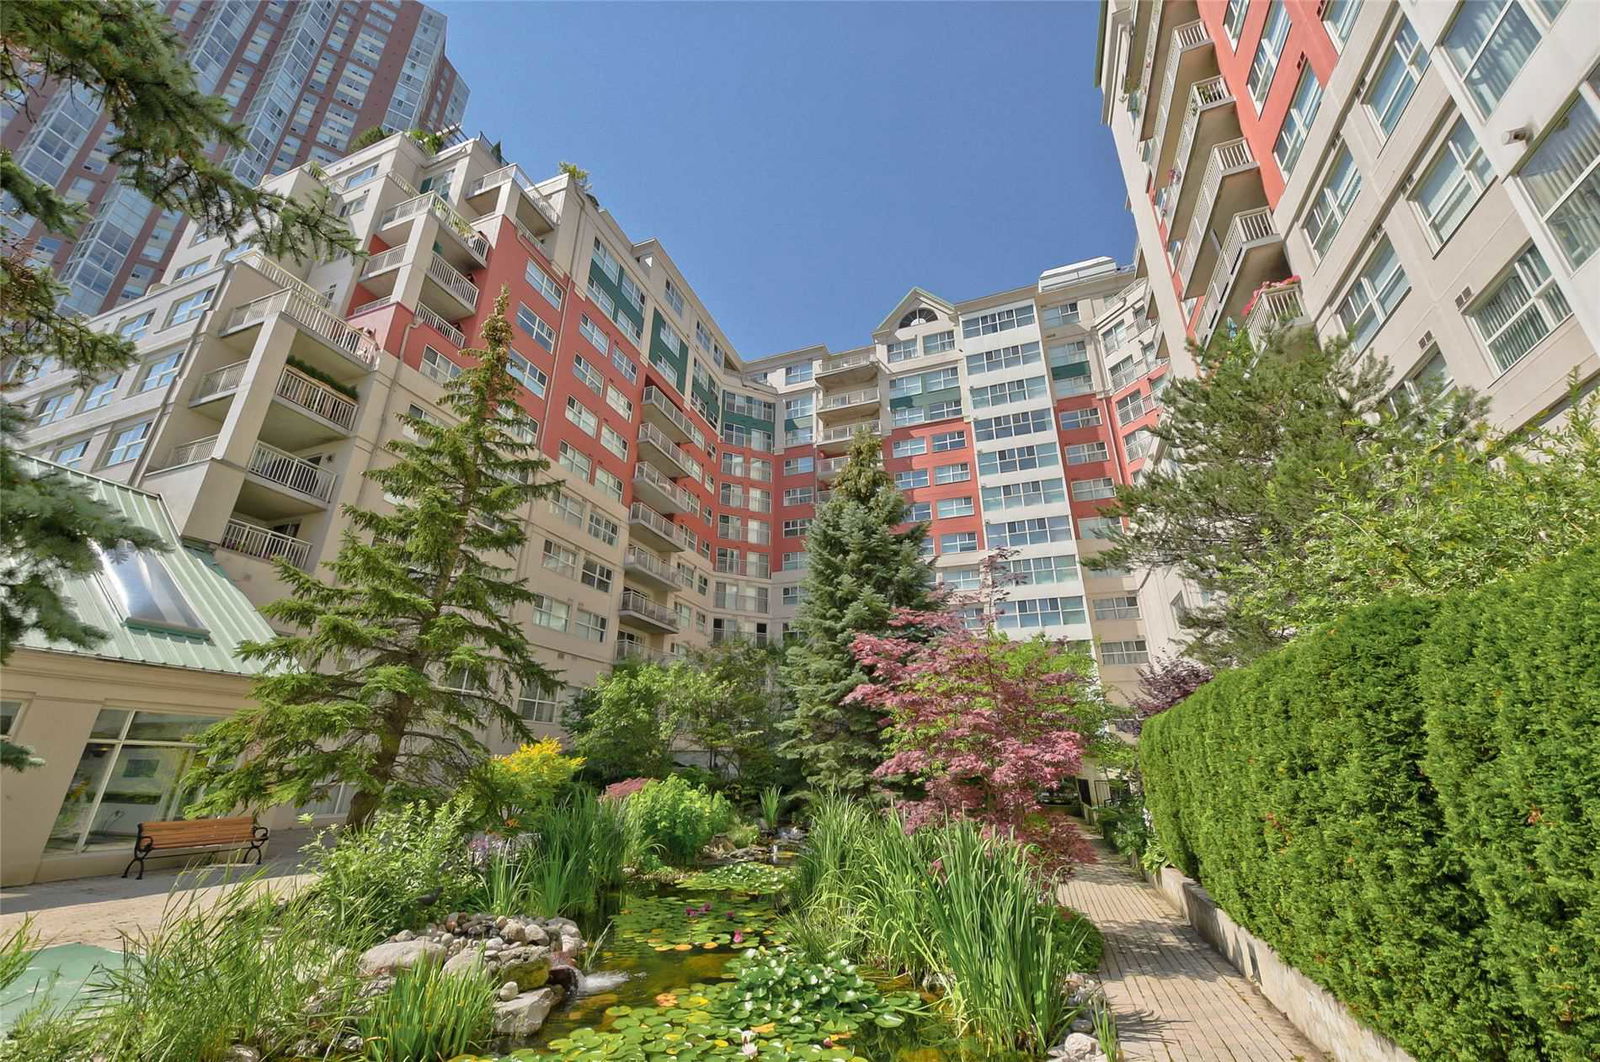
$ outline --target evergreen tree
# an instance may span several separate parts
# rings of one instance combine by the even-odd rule
[[[118,179],[161,209],[187,213],[212,233],[244,236],[274,255],[303,258],[356,247],[325,189],[302,201],[259,190],[240,182],[215,159],[220,151],[243,144],[242,134],[227,121],[228,103],[197,91],[192,67],[164,14],[143,0],[34,0],[0,5],[0,96],[21,107],[35,106],[40,86],[81,92],[106,110],[113,132],[111,162],[119,167]],[[84,387],[128,365],[136,355],[132,342],[97,332],[55,308],[63,290],[46,269],[33,265],[13,236],[0,250],[0,360],[11,382],[0,386],[0,544],[0,662],[25,632],[38,629],[53,640],[88,648],[104,636],[77,619],[58,591],[60,577],[95,570],[94,547],[158,548],[152,536],[102,505],[63,474],[37,474],[15,458],[27,423],[26,411],[3,397],[18,381],[47,366],[71,370]],[[84,210],[25,172],[7,149],[0,149],[0,190],[10,209],[40,222],[51,234],[71,238],[84,219]],[[2,762],[21,762],[8,752]]]
[[[519,691],[552,690],[555,676],[534,658],[523,621],[536,595],[507,565],[527,544],[521,513],[530,502],[552,496],[558,484],[540,478],[549,463],[534,456],[526,416],[515,403],[518,385],[507,371],[509,331],[504,288],[483,328],[484,349],[462,352],[477,361],[448,385],[442,403],[453,419],[446,425],[401,413],[400,419],[417,440],[395,439],[387,447],[396,461],[367,473],[395,503],[390,513],[346,507],[351,522],[326,581],[280,560],[277,566],[291,593],[262,612],[295,632],[241,647],[244,657],[269,665],[254,685],[256,704],[205,731],[190,783],[205,787],[197,812],[309,802],[343,781],[356,788],[348,822],[360,826],[381,806],[448,795],[487,754],[481,735],[491,727],[521,742],[532,737],[514,706]]]
[[[789,646],[782,673],[794,703],[794,715],[784,725],[790,736],[783,751],[801,760],[809,785],[859,794],[869,789],[872,773],[884,757],[880,711],[859,701],[846,703],[847,696],[870,677],[850,650],[855,634],[886,635],[897,609],[927,610],[932,603],[930,567],[920,554],[927,531],[925,523],[898,530],[908,517],[908,504],[883,467],[880,440],[863,430],[854,439],[847,462],[835,482],[830,500],[818,510],[806,536],[810,567],[804,583],[805,596],[795,620],[796,640]]]
[[[1331,475],[1362,492],[1378,471],[1361,457],[1381,439],[1396,459],[1441,445],[1471,446],[1482,401],[1462,391],[1414,410],[1392,410],[1385,400],[1389,369],[1380,357],[1359,358],[1342,338],[1322,343],[1310,329],[1280,331],[1255,350],[1245,332],[1195,351],[1199,372],[1195,378],[1174,378],[1163,394],[1164,415],[1152,431],[1164,443],[1170,459],[1148,470],[1139,483],[1123,487],[1105,513],[1129,520],[1109,550],[1084,560],[1089,568],[1171,568],[1214,596],[1211,604],[1188,611],[1183,620],[1193,636],[1184,652],[1197,660],[1220,666],[1243,662],[1280,643],[1294,632],[1258,609],[1247,607],[1239,592],[1254,585],[1251,573],[1274,563],[1293,563],[1315,518],[1327,501]]]

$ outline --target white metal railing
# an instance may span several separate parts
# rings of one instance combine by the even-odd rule
[[[664,538],[676,543],[683,543],[683,534],[687,529],[675,524],[666,517],[643,503],[636,502],[630,507],[629,516],[630,522],[639,524]]]
[[[1211,39],[1203,21],[1198,19],[1177,27],[1173,32],[1175,47],[1181,51],[1211,43]]]
[[[283,287],[295,290],[312,300],[319,306],[325,309],[329,306],[327,295],[318,291],[286,269],[266,256],[261,250],[255,249],[241,256],[238,260],[248,265]]]
[[[555,210],[546,197],[538,191],[533,181],[515,163],[489,173],[472,184],[467,193],[468,197],[475,196],[491,188],[510,182],[515,183],[550,225],[554,228],[558,220]]]
[[[238,329],[263,320],[275,313],[283,313],[331,346],[368,369],[375,368],[378,362],[377,346],[370,336],[351,326],[318,304],[311,298],[294,289],[286,289],[236,308],[228,320],[228,330]]]
[[[656,578],[673,586],[681,588],[683,584],[682,580],[669,564],[654,554],[637,545],[630,544],[625,551],[625,566],[645,572]]]
[[[279,379],[276,390],[277,396],[348,431],[353,430],[357,408],[356,402],[291,367],[285,368]]]
[[[1252,244],[1275,237],[1276,233],[1270,208],[1263,207],[1235,215],[1229,226],[1215,265],[1207,294],[1209,315],[1213,321],[1221,312],[1229,290],[1235,280],[1240,262],[1244,254]]]
[[[880,390],[876,388],[868,388],[825,397],[820,405],[820,409],[825,411],[850,406],[871,403],[876,404],[880,399]]]
[[[619,610],[646,617],[653,622],[676,631],[678,627],[678,617],[673,611],[650,600],[636,590],[624,589],[621,596]]]
[[[1223,176],[1257,165],[1247,139],[1239,138],[1218,145],[1211,154],[1190,219],[1189,231],[1177,264],[1181,279],[1187,285],[1209,224],[1209,220]]]
[[[684,488],[670,480],[648,464],[638,463],[635,467],[633,480],[636,486],[642,484],[647,485],[671,497],[680,508],[691,511],[698,509],[694,495]]]
[[[1232,101],[1233,95],[1225,80],[1220,75],[1194,83],[1191,87],[1185,120],[1173,156],[1173,166],[1180,180],[1188,165],[1188,157],[1196,135],[1201,113],[1208,109]]]
[[[167,459],[160,467],[169,468],[208,459],[213,456],[220,435],[214,435],[193,440],[175,447],[170,451]]]
[[[876,363],[875,355],[871,352],[862,352],[855,354],[840,356],[829,360],[818,366],[814,375],[820,376],[860,366]]]
[[[1260,293],[1247,316],[1246,327],[1253,340],[1258,346],[1269,331],[1307,319],[1300,291],[1299,281],[1295,281]]]
[[[830,458],[817,462],[817,467],[819,474],[826,475],[830,475],[841,470],[848,461],[848,457],[841,457]]]
[[[220,545],[226,549],[267,560],[282,558],[296,567],[306,570],[313,544],[308,541],[241,521],[230,519],[224,530]]]
[[[651,649],[646,646],[619,639],[614,654],[614,660],[618,662],[633,660],[667,666],[681,659],[670,653]]]
[[[437,254],[433,254],[429,260],[426,271],[427,275],[468,306],[476,308],[479,296],[479,289],[467,278]]]
[[[335,475],[327,469],[264,443],[258,442],[251,456],[248,472],[301,494],[326,502],[332,502]]]
[[[659,388],[652,385],[646,387],[643,393],[643,400],[646,405],[665,414],[667,419],[699,445],[704,445],[704,435],[693,423]]]
[[[425,305],[418,303],[415,312],[415,316],[424,323],[432,327],[451,340],[454,345],[459,348],[466,346],[466,336],[460,329],[435,311]]]
[[[202,377],[194,396],[195,402],[215,395],[236,389],[242,380],[249,362],[248,358],[216,369]]]
[[[350,311],[349,316],[353,317],[374,310],[398,303],[398,299],[393,292],[375,299],[370,300],[355,307]]]
[[[881,422],[877,420],[872,420],[826,429],[818,436],[818,443],[828,443],[853,439],[856,433],[861,430],[865,430],[872,434],[879,434],[881,429]]]
[[[371,256],[364,263],[361,275],[363,279],[371,277],[404,264],[408,248],[402,245],[394,247]]]
[[[379,222],[380,229],[425,213],[431,213],[438,218],[459,237],[480,262],[485,261],[489,245],[487,238],[473,229],[471,223],[443,198],[434,192],[428,192],[396,205],[384,213]]]
[[[649,423],[640,423],[638,437],[639,443],[648,443],[666,454],[681,469],[687,470],[686,463],[689,459],[679,446],[665,435],[660,429]]]

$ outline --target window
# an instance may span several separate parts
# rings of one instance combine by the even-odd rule
[[[580,315],[579,332],[598,352],[605,353],[608,349],[609,343],[606,334],[586,315]]]
[[[342,186],[344,190],[349,190],[366,183],[376,178],[378,174],[379,164],[375,162],[367,166],[353,172],[345,178]]]
[[[804,587],[799,585],[781,587],[781,601],[784,606],[798,606],[804,599]]]
[[[1505,93],[1540,41],[1540,31],[1520,0],[1469,0],[1461,4],[1443,40],[1445,54],[1462,79],[1469,94],[1482,112],[1488,113]]]
[[[568,578],[577,578],[579,555],[576,550],[551,539],[545,539],[542,554],[542,566]]]
[[[809,567],[809,555],[804,552],[787,552],[782,555],[781,564],[781,571],[803,571]]]
[[[749,477],[758,481],[766,482],[772,479],[772,461],[765,459],[751,457],[749,461]]]
[[[1134,391],[1117,400],[1116,405],[1117,417],[1119,425],[1127,425],[1155,407],[1153,402],[1148,401],[1144,392],[1140,391]]]
[[[184,595],[161,557],[149,552],[119,551],[106,552],[94,547],[99,555],[102,580],[121,609],[125,621],[134,625],[201,634],[206,632],[205,626]]]
[[[1137,596],[1132,595],[1119,595],[1110,597],[1098,598],[1093,600],[1094,615],[1097,620],[1128,619],[1138,619],[1140,615]]]
[[[209,306],[216,288],[209,288],[185,297],[174,304],[167,319],[167,327],[194,320],[202,315]]]
[[[1043,312],[1043,326],[1048,329],[1079,322],[1079,311],[1077,302],[1072,302],[1045,308]]]
[[[1341,47],[1348,42],[1355,19],[1361,8],[1360,0],[1329,0],[1322,14],[1323,23],[1333,41]]]
[[[790,365],[785,367],[785,383],[792,384],[807,382],[813,379],[815,366],[814,360]]]
[[[592,458],[563,441],[559,446],[558,459],[558,464],[580,479],[586,481],[592,476],[593,465]]]
[[[1107,445],[1102,441],[1074,444],[1066,446],[1066,457],[1068,465],[1074,465],[1104,461],[1108,459]]]
[[[575,376],[598,395],[603,393],[604,387],[604,377],[599,370],[580,355],[573,355],[573,371]]]
[[[1575,100],[1562,116],[1551,123],[1551,130],[1517,174],[1569,265],[1575,269],[1589,259],[1600,246],[1600,114],[1600,74],[1592,75],[1582,91],[1587,95]]]
[[[1090,407],[1086,408],[1062,411],[1059,415],[1060,426],[1062,430],[1073,430],[1097,426],[1102,423],[1101,414],[1099,407]]]
[[[1418,205],[1436,242],[1441,245],[1454,233],[1493,178],[1492,169],[1465,120],[1458,120],[1435,158],[1424,172],[1412,193],[1412,198]]]
[[[991,546],[997,548],[1019,547],[1050,542],[1069,541],[1072,537],[1070,523],[1066,515],[1060,515],[986,524],[986,536]]]
[[[572,493],[562,490],[549,500],[549,504],[552,511],[557,517],[570,524],[581,527],[584,523],[585,503]]]
[[[205,270],[209,264],[209,257],[182,266],[174,275],[174,281],[182,280],[197,275]]]
[[[812,473],[814,469],[814,457],[803,457],[786,459],[784,463],[783,474],[787,476]]]
[[[53,453],[51,458],[54,462],[68,468],[79,468],[87,452],[89,439],[81,439],[61,446]]]
[[[547,351],[553,352],[556,338],[554,329],[540,318],[527,305],[519,304],[516,314],[517,325]]]
[[[1274,157],[1285,177],[1290,173],[1302,149],[1320,104],[1322,87],[1309,63],[1303,71],[1274,146]]]
[[[66,391],[44,397],[40,402],[35,412],[35,423],[40,426],[47,425],[66,418],[71,413],[75,392]]]
[[[1148,663],[1148,652],[1144,638],[1120,641],[1107,641],[1101,643],[1101,663],[1107,666],[1128,665]]]
[[[682,315],[685,307],[685,301],[681,292],[669,277],[664,279],[664,294],[665,300],[677,315]]]
[[[1089,479],[1077,480],[1072,482],[1071,489],[1072,497],[1076,501],[1107,499],[1113,497],[1116,491],[1114,480],[1108,476]]]
[[[927,450],[927,437],[914,437],[895,441],[892,445],[892,453],[895,458],[903,458],[925,454]]]
[[[137,459],[142,454],[151,432],[152,422],[147,421],[124,428],[114,433],[111,446],[104,464],[108,467]]]
[[[975,420],[976,439],[981,442],[999,440],[1019,435],[1048,431],[1051,426],[1051,415],[1049,409],[1039,409]]]
[[[538,625],[560,631],[566,631],[570,607],[567,603],[559,601],[545,594],[535,592],[532,599],[533,613],[533,622]]]
[[[1351,288],[1339,305],[1337,312],[1340,322],[1351,336],[1353,345],[1357,350],[1364,349],[1394,308],[1409,290],[1409,282],[1389,239],[1385,236],[1367,259]]]
[[[914,359],[919,356],[919,348],[918,341],[914,338],[887,344],[887,361],[892,364]]]
[[[932,421],[959,417],[963,414],[962,402],[958,399],[952,399],[929,404],[926,408],[926,421]]]
[[[565,410],[565,417],[587,435],[594,436],[598,429],[598,419],[596,414],[586,408],[575,397],[569,396],[566,401]]]
[[[463,369],[442,353],[429,346],[425,346],[419,368],[423,375],[439,383],[444,384],[458,377]]]
[[[807,534],[811,521],[808,517],[783,521],[782,527],[782,537],[801,537]]]
[[[639,370],[637,364],[630,359],[618,346],[612,345],[610,357],[613,364],[630,383],[636,382]]]
[[[913,523],[930,521],[932,517],[932,502],[912,502],[908,507],[905,521]]]
[[[938,485],[947,485],[970,480],[970,467],[967,462],[937,466],[934,470],[934,483]]]
[[[1397,410],[1427,403],[1452,391],[1455,385],[1453,374],[1441,351],[1436,347],[1431,347],[1427,358],[1400,383],[1390,395],[1390,405]]]
[[[605,402],[623,417],[631,421],[634,411],[632,401],[621,392],[613,386],[607,385],[605,392]]]
[[[1393,36],[1383,51],[1384,60],[1372,78],[1363,101],[1374,119],[1385,135],[1392,133],[1428,65],[1428,57],[1408,19],[1402,16]]]
[[[939,554],[955,554],[969,552],[974,552],[978,549],[977,532],[960,532],[942,535],[939,539]]]
[[[985,510],[1002,511],[1034,505],[1061,503],[1066,499],[1065,485],[1061,479],[1045,479],[983,488],[982,495]]]
[[[1047,388],[1045,377],[1041,376],[1012,380],[990,385],[973,387],[971,393],[973,409],[986,409],[994,406],[1035,399],[1046,396]]]
[[[940,570],[937,574],[940,583],[953,590],[978,590],[981,585],[981,578],[980,569],[974,565],[966,567],[953,567]]]
[[[133,393],[143,393],[163,387],[169,384],[177,374],[183,351],[179,350],[153,360],[146,364],[139,382]]]
[[[1123,444],[1124,452],[1129,462],[1139,460],[1149,455],[1155,444],[1155,437],[1149,429],[1140,428],[1123,436]]]
[[[1078,528],[1080,537],[1087,539],[1109,539],[1121,528],[1120,519],[1112,517],[1087,517],[1078,519]],[[1109,575],[1108,571],[1102,570],[1098,574]]]
[[[508,352],[507,372],[525,386],[536,396],[541,397],[545,395],[548,382],[547,374],[515,351]]]
[[[956,344],[953,329],[941,332],[925,335],[922,339],[922,351],[924,356],[928,356],[946,352],[954,349]]]
[[[1326,250],[1353,206],[1361,186],[1361,176],[1347,145],[1341,144],[1320,185],[1313,194],[1302,228],[1313,251],[1320,257]]]
[[[997,626],[1001,629],[1032,629],[1042,627],[1084,622],[1085,616],[1082,596],[999,601],[996,606]]]
[[[1289,16],[1281,0],[1271,0],[1261,39],[1253,56],[1247,79],[1247,87],[1258,111],[1263,103],[1278,65],[1289,32]]]
[[[589,516],[588,527],[589,534],[608,545],[616,545],[620,529],[617,522],[605,517],[597,512],[591,512]]]
[[[1009,308],[970,317],[963,317],[962,322],[963,336],[967,338],[998,333],[1034,323],[1034,309],[1031,303],[1023,306]]]
[[[1248,9],[1248,0],[1228,0],[1224,15],[1224,28],[1231,44],[1237,45]]]
[[[812,487],[796,487],[784,490],[783,501],[784,506],[807,505],[813,504],[814,494]]]
[[[936,433],[932,438],[932,451],[936,453],[952,451],[965,448],[966,442],[966,436],[963,430]]]
[[[611,591],[614,575],[614,569],[594,558],[588,556],[583,563],[580,582],[601,592],[607,592]]]
[[[147,311],[146,313],[133,317],[125,319],[119,323],[117,330],[119,336],[130,341],[136,341],[144,336],[153,318],[154,311]]]
[[[969,355],[966,361],[967,373],[971,375],[1040,363],[1040,345],[1036,341],[1023,344],[1006,347],[978,354]]]
[[[1530,247],[1513,262],[1511,269],[1469,312],[1500,371],[1506,371],[1519,361],[1571,313],[1570,307],[1554,283],[1549,270],[1537,248]]]
[[[601,429],[601,443],[607,450],[623,460],[627,460],[629,449],[629,443],[623,436],[609,425],[603,425]]]
[[[1031,585],[1070,582],[1077,580],[1077,561],[1075,556],[1069,554],[1044,557],[1014,558],[1005,563],[1005,568],[1015,585]]]
[[[979,454],[979,468],[981,476],[1029,470],[1033,469],[1059,467],[1056,443],[1045,443],[998,450]]]
[[[929,486],[929,473],[927,469],[915,469],[895,473],[895,484],[898,489],[904,490]]]

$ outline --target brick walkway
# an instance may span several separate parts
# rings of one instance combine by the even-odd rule
[[[1310,1062],[1324,1058],[1255,988],[1168,907],[1157,892],[1105,846],[1097,843],[1102,862],[1082,867],[1061,890],[1062,901],[1087,915],[1105,936],[1105,953],[1100,973],[1109,1002],[1117,1018],[1120,1041],[1129,1062]]]

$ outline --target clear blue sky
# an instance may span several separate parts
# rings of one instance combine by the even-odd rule
[[[1107,253],[1125,262],[1133,251],[1133,229],[1093,80],[1096,3],[548,3],[433,0],[448,17],[448,53],[471,87],[466,127],[503,141],[507,156],[540,180],[566,159],[592,171],[592,190],[634,239],[658,237],[746,360],[818,342],[843,350],[868,341],[870,331],[912,285],[956,301],[1030,283],[1046,268]]]

